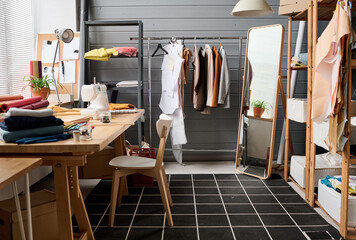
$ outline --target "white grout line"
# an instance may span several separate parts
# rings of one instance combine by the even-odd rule
[[[235,176],[237,180],[240,184],[248,199],[251,205],[256,213],[264,228],[271,240],[273,240],[273,239],[270,234],[267,228],[262,220],[262,219],[259,214],[251,200],[244,187],[241,183],[241,182],[236,174]]]
[[[131,229],[136,215],[136,213],[138,209],[141,199],[142,198],[145,187],[143,187],[141,191],[141,193],[138,201],[134,212],[133,215],[131,222],[126,235],[125,240],[127,240]]]
[[[110,207],[110,203],[109,203],[106,209],[103,214],[98,223],[93,231],[93,235],[99,226],[102,220],[105,216],[106,213]]]
[[[227,218],[229,225],[231,231],[234,239],[236,240],[236,237],[231,223],[230,218],[225,206],[224,200],[220,191],[220,190],[217,180],[216,181],[215,175],[213,175],[215,180],[216,185],[219,193],[223,208],[224,208],[225,214]]]
[[[197,240],[200,240],[199,227],[198,219],[197,214],[196,200],[195,197],[196,197],[195,194],[195,190],[194,183],[193,174],[189,175],[191,176],[192,186],[193,195],[194,207],[195,214],[196,226],[197,236]]]
[[[297,227],[302,233],[304,235],[305,235],[303,231],[300,227],[295,221],[289,213],[284,207],[280,201],[278,199],[272,192],[269,188],[265,183],[264,181],[261,181],[268,189],[271,193],[275,199],[280,205],[287,214]]]

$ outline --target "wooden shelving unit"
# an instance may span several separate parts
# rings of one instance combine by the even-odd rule
[[[300,12],[288,15],[289,19],[288,30],[288,60],[287,83],[287,100],[290,96],[290,79],[292,70],[308,70],[308,84],[307,101],[308,103],[306,129],[306,158],[305,181],[306,179],[305,198],[306,202],[313,207],[320,204],[316,199],[316,194],[314,193],[315,163],[315,145],[313,142],[313,133],[311,116],[312,102],[312,89],[315,71],[315,52],[317,40],[317,30],[318,21],[323,20],[330,20],[333,15],[337,1],[335,0],[310,0],[308,3],[308,8]],[[340,233],[345,239],[356,239],[356,233],[355,228],[348,228],[348,198],[349,170],[350,164],[356,164],[356,156],[350,156],[350,138],[345,145],[342,154],[342,180],[341,198]],[[290,67],[291,59],[291,39],[292,21],[300,21],[303,20],[308,21],[308,67]],[[356,69],[356,59],[351,59],[351,52],[349,48],[348,54],[349,64],[348,69],[349,73],[347,97],[348,101],[347,116],[348,120],[345,126],[345,136],[350,136],[351,126],[350,127],[351,105],[351,83],[352,85],[351,73],[352,69]],[[287,182],[288,179],[288,163],[289,157],[288,155],[289,121],[286,117],[286,123],[285,168],[284,177]],[[352,0],[352,5],[356,4],[356,0]]]

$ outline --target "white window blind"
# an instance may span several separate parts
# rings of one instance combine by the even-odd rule
[[[23,77],[30,74],[30,66],[29,62],[32,58],[34,45],[33,44],[35,35],[34,32],[31,5],[31,0],[0,0],[0,95],[21,94],[28,97],[28,90],[25,92],[21,92],[24,85]]]

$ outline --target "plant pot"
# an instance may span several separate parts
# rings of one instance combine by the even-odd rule
[[[36,89],[32,88],[30,88],[31,93],[31,97],[40,96],[42,97],[42,100],[46,100],[48,98],[49,92],[47,88],[42,88],[37,91]]]
[[[253,107],[253,111],[254,117],[261,117],[264,111],[264,109],[259,107]]]

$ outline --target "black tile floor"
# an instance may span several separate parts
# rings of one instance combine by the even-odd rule
[[[157,184],[151,187],[129,187],[129,195],[123,197],[123,205],[117,208],[114,228],[107,228],[110,201],[111,181],[103,180],[97,185],[85,201],[90,221],[97,240],[109,240],[113,239],[132,240],[174,240],[178,239],[191,240],[230,240],[245,239],[249,240],[260,239],[290,240],[315,239],[321,240],[332,239],[342,239],[336,229],[330,225],[308,205],[304,201],[293,189],[278,176],[274,176],[269,180],[261,180],[238,174],[196,174],[192,175],[168,175],[174,205],[171,210],[175,227],[168,227]],[[78,227],[74,227],[74,231],[78,231]],[[75,218],[72,225],[76,225]]]

